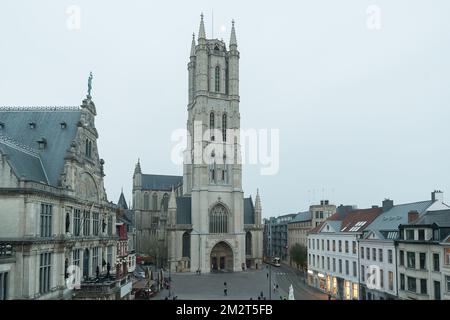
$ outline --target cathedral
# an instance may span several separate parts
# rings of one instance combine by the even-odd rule
[[[202,14],[197,42],[193,36],[188,67],[189,90],[187,127],[188,141],[184,155],[183,176],[173,176],[149,174],[143,174],[139,160],[136,165],[133,177],[133,207],[135,215],[136,237],[136,250],[138,254],[156,257],[161,266],[167,266],[172,272],[197,272],[240,271],[250,268],[260,268],[262,264],[263,227],[261,220],[261,201],[258,191],[254,200],[250,197],[245,199],[242,187],[242,166],[240,162],[241,148],[238,133],[240,129],[239,97],[239,58],[234,21],[232,23],[231,35],[228,48],[223,40],[207,39]]]

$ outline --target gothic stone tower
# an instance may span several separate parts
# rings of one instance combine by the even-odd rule
[[[240,145],[239,138],[230,136],[240,130],[239,97],[239,56],[233,20],[229,46],[228,50],[223,40],[207,39],[202,14],[197,45],[193,37],[190,58],[188,65],[189,77],[189,95],[187,129],[189,133],[188,140],[188,147],[185,152],[183,183],[183,196],[191,197],[191,206],[192,228],[190,236],[190,268],[192,272],[198,271],[207,272],[218,270],[239,271],[245,267],[244,204],[240,158]]]

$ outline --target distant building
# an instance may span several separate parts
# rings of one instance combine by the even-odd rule
[[[307,233],[313,228],[317,226],[326,219],[330,216],[336,212],[336,206],[329,203],[329,200],[321,200],[320,204],[312,205],[310,206],[309,211],[303,212],[298,213],[288,224],[288,260],[291,266],[296,266],[294,262],[290,260],[289,252],[290,248],[296,243],[301,244],[307,247]]]
[[[400,225],[399,230],[399,238],[396,242],[398,259],[398,267],[399,297],[402,299],[425,300],[450,300],[449,250],[450,226],[450,210],[440,210],[438,211],[427,211],[424,215],[420,217],[415,213],[409,213],[409,223]]]
[[[297,214],[287,214],[280,216],[276,217],[272,217],[264,220],[265,225],[264,228],[264,233],[266,248],[267,252],[265,256],[273,258],[276,257],[280,258],[282,262],[287,263],[288,261],[288,224]]]

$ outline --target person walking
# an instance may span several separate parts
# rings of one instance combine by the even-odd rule
[[[227,284],[228,283],[224,282],[224,296],[227,296]]]

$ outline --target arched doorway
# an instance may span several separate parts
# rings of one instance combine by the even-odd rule
[[[210,259],[211,265],[211,272],[228,271],[234,271],[233,264],[233,253],[231,247],[225,242],[221,241],[215,245],[211,251]]]

